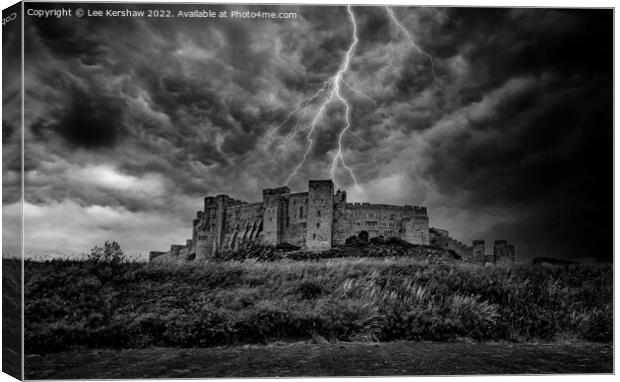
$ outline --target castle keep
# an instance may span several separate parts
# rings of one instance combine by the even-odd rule
[[[367,231],[370,237],[396,237],[413,244],[424,245],[437,245],[454,251],[463,258],[485,263],[486,259],[483,241],[481,255],[479,246],[468,247],[449,237],[447,231],[430,228],[426,207],[360,203],[348,203],[346,191],[335,190],[332,180],[309,180],[307,192],[291,193],[289,187],[282,187],[262,190],[262,202],[253,203],[232,199],[227,195],[209,196],[204,199],[204,209],[197,212],[196,217],[193,221],[192,238],[187,240],[185,245],[172,245],[168,252],[150,252],[149,259],[174,260],[205,260],[220,250],[234,250],[248,243],[271,245],[286,243],[310,250],[327,250],[336,245],[344,244],[346,239],[363,231]],[[501,250],[502,258],[514,258],[514,247],[502,241]]]

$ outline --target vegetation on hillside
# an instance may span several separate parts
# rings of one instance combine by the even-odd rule
[[[3,253],[2,260],[2,359],[2,371],[18,379],[22,378],[21,361],[21,342],[22,322],[21,307],[22,295],[21,260],[20,258]]]
[[[461,258],[453,250],[427,245],[415,245],[394,237],[387,238],[375,237],[369,239],[367,231],[362,231],[356,236],[352,236],[346,239],[346,243],[324,251],[317,252],[304,250],[299,247],[286,243],[282,243],[275,246],[268,246],[251,243],[234,250],[229,249],[220,251],[215,254],[213,260],[226,261],[243,261],[247,260],[268,261],[295,260],[301,261],[341,258],[370,258],[413,257],[431,261],[444,260],[455,260]]]
[[[308,340],[319,343],[329,341],[375,341],[408,340],[465,341],[475,340],[544,341],[565,340],[612,341],[612,266],[584,266],[552,269],[532,266],[498,267],[480,267],[437,259],[397,257],[392,258],[353,258],[312,261],[281,260],[276,262],[242,261],[215,261],[198,265],[182,265],[124,262],[54,260],[45,262],[26,261],[25,268],[25,344],[27,353],[53,352],[78,347],[126,347],[169,346],[200,347],[229,344]]]

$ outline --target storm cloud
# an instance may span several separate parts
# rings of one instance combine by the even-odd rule
[[[344,6],[237,6],[173,5],[173,11],[207,8],[217,11],[240,9],[298,13],[296,19],[77,18],[45,19],[25,17],[26,120],[26,225],[32,245],[84,251],[107,240],[118,240],[128,252],[145,253],[185,241],[190,232],[190,222],[205,195],[224,193],[250,201],[260,200],[262,188],[283,185],[306,151],[309,138],[313,141],[306,160],[288,185],[295,191],[303,191],[309,179],[326,178],[338,146],[338,136],[344,125],[344,106],[335,102],[327,109],[310,138],[307,129],[295,136],[294,131],[306,125],[319,110],[320,101],[307,102],[301,111],[289,117],[296,106],[319,91],[324,82],[338,71],[353,37],[353,27]],[[343,156],[364,192],[356,190],[351,174],[341,165],[335,172],[335,183],[349,192],[349,200],[428,206],[431,226],[448,229],[452,236],[464,241],[506,239],[516,244],[518,261],[527,261],[535,256],[612,261],[613,14],[611,10],[442,8],[393,7],[394,13],[416,42],[417,50],[390,18],[384,7],[353,7],[359,41],[340,90],[351,106],[351,127],[342,138]],[[3,122],[3,137],[11,137],[11,123]],[[119,9],[128,5],[100,4],[95,7]],[[36,4],[38,8],[58,6],[51,4]]]

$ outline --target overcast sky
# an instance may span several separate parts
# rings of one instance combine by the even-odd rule
[[[293,134],[311,122],[330,92],[326,91],[291,115],[301,101],[316,94],[327,80],[337,73],[353,40],[353,24],[346,7],[175,5],[169,9],[255,10],[298,13],[297,20],[98,18],[26,19],[26,163],[26,242],[33,247],[59,251],[85,251],[108,240],[116,240],[130,254],[166,249],[173,243],[183,243],[191,234],[191,221],[206,195],[223,193],[249,201],[260,201],[262,188],[281,186],[301,162],[309,140],[313,142],[306,159],[288,185],[293,192],[306,190],[308,179],[330,178],[330,167],[338,149],[338,135],[345,126],[345,106],[337,100],[328,105],[308,138],[309,129]],[[363,191],[356,189],[351,174],[339,162],[334,181],[349,192],[349,200],[428,206],[431,226],[448,229],[453,237],[468,242],[478,238],[486,240],[489,252],[494,239],[506,239],[516,244],[519,261],[541,256],[612,261],[612,158],[613,100],[612,10],[414,8],[394,7],[394,14],[420,49],[416,49],[383,7],[353,7],[358,40],[342,79],[339,94],[349,102],[351,126],[342,137],[342,155]],[[19,213],[9,182],[17,173],[4,163],[4,216]],[[2,120],[5,158],[19,139],[9,119]]]

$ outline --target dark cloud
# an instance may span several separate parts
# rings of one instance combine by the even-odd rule
[[[21,170],[22,162],[21,137],[22,133],[21,82],[21,32],[22,25],[21,18],[18,17],[2,26],[2,52],[4,59],[2,67],[2,191],[3,205],[15,203],[21,198]],[[21,224],[19,219],[11,219],[3,206],[3,240],[4,244],[16,245],[20,243],[20,230]],[[3,19],[8,19],[11,14],[19,11],[20,5],[16,4],[3,10]]]
[[[122,100],[112,97],[101,96],[94,92],[84,92],[75,90],[71,96],[69,103],[61,107],[57,112],[58,114],[52,117],[55,121],[39,120],[32,125],[32,130],[35,134],[43,136],[49,131],[53,132],[61,136],[69,143],[78,148],[96,149],[114,146],[121,139],[125,137],[126,131],[123,119],[123,114],[126,107]]]
[[[418,94],[425,89],[432,85],[435,79],[431,76],[425,75],[432,70],[431,63],[426,56],[421,55],[416,52],[411,52],[408,60],[408,64],[401,69],[399,78],[397,80],[395,87],[401,97],[410,97],[413,95]]]
[[[465,101],[478,100],[484,91],[514,76],[549,72],[565,75],[567,80],[574,76],[583,75],[606,78],[611,72],[613,61],[612,39],[608,37],[613,27],[613,15],[606,10],[536,9],[510,9],[448,8],[447,13],[447,21],[432,31],[441,38],[430,40],[429,52],[438,57],[448,57],[461,53],[472,67],[472,81],[462,92]]]
[[[15,126],[11,123],[7,121],[3,120],[2,123],[2,138],[5,142],[9,140],[15,131],[16,130]]]
[[[612,193],[612,50],[613,12],[609,10],[444,8],[394,7],[394,14],[411,35],[417,49],[390,19],[384,7],[354,7],[359,41],[339,93],[349,100],[351,127],[342,137],[343,157],[368,193],[356,195],[351,174],[339,164],[337,181],[355,200],[428,205],[431,217],[460,240],[505,238],[516,243],[522,260],[536,255],[586,257],[610,260]],[[316,121],[316,130],[308,128],[328,93],[322,93],[291,114],[298,104],[317,93],[326,80],[336,73],[352,40],[353,27],[345,7],[212,5],[213,10],[252,9],[298,12],[297,20],[233,20],[100,18],[26,19],[27,118],[26,123],[28,200],[43,210],[80,212],[97,227],[113,227],[121,216],[133,222],[153,217],[156,232],[178,232],[178,227],[165,226],[189,219],[204,195],[222,193],[252,201],[260,200],[260,188],[280,186],[302,160],[309,140],[313,141],[306,160],[289,184],[295,191],[305,189],[306,179],[327,177],[346,118],[344,104],[334,101]],[[132,232],[118,231],[118,235],[146,236],[137,223]],[[8,123],[2,132],[10,141],[16,135]],[[136,250],[149,251],[152,243],[136,243]],[[192,9],[196,6],[174,5],[172,9]],[[142,5],[121,5],[137,9]]]

